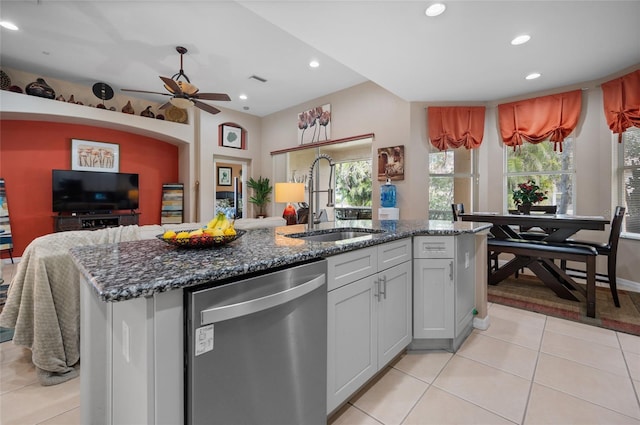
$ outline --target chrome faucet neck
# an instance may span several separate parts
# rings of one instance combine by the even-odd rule
[[[324,191],[319,190],[319,184],[317,181],[314,187],[314,173],[315,167],[322,158],[329,162],[330,170],[328,189],[326,191],[328,194],[328,201],[327,206],[331,207],[335,204],[334,195],[334,191],[331,185],[334,166],[332,158],[326,154],[319,154],[310,166],[309,173],[308,186],[309,200],[308,204],[309,208],[308,227],[310,230],[314,228],[316,223],[316,217],[319,217],[319,214],[316,214],[316,202],[313,198],[319,193]]]

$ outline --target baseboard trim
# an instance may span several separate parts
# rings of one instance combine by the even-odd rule
[[[474,317],[473,322],[473,328],[481,330],[487,330],[490,326],[490,318],[488,314],[486,317],[482,318]]]

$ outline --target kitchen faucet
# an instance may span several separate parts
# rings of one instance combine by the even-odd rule
[[[333,162],[330,156],[326,154],[319,154],[310,167],[308,184],[309,200],[309,208],[308,229],[311,230],[314,228],[315,224],[319,222],[320,213],[316,214],[314,210],[315,204],[319,202],[319,192],[327,192],[328,196],[328,200],[327,207],[333,207],[335,203],[334,191],[331,185],[334,168]],[[328,189],[326,190],[319,190],[319,183],[316,184],[318,187],[314,188],[314,168],[321,158],[329,161],[330,171]],[[316,196],[316,200],[314,202],[314,195]]]

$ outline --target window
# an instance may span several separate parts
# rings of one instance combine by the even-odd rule
[[[336,196],[335,203],[337,207],[371,207],[372,187],[372,182],[371,175],[372,165],[371,160],[358,160],[354,161],[349,161],[339,162],[335,165],[336,181]]]
[[[515,149],[505,147],[506,172],[505,179],[505,197],[507,210],[516,208],[512,195],[518,184],[533,179],[547,194],[548,199],[541,202],[540,205],[557,205],[557,212],[561,214],[573,214],[575,210],[574,196],[575,188],[574,139],[568,136],[563,143],[563,152],[553,151],[554,144],[547,141],[536,144],[526,143]]]
[[[444,151],[438,151],[434,149],[429,155],[429,173],[430,177],[429,192],[429,220],[452,220],[451,203],[463,203],[470,212],[475,193],[474,176],[474,158],[473,151],[465,148],[451,149]]]
[[[617,141],[618,135],[614,133],[613,137],[615,138],[619,153],[618,193],[620,194],[619,204],[626,207],[626,213],[623,225],[623,232],[638,234],[640,237],[640,128],[631,127],[622,134],[622,143],[618,144]]]

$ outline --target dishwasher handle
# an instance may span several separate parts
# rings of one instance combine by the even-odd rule
[[[252,314],[276,306],[281,305],[307,294],[322,286],[326,280],[325,274],[321,274],[308,281],[277,293],[239,303],[222,306],[206,309],[201,311],[201,326]]]

